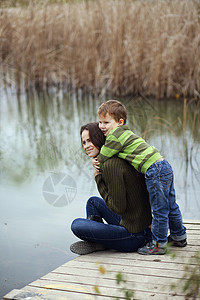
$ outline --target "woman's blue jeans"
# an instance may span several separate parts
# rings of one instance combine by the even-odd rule
[[[182,223],[182,216],[178,204],[176,203],[176,199],[174,185],[173,173],[172,169],[170,165],[166,160],[161,160],[163,161],[155,162],[147,171],[145,177],[146,184],[149,194],[153,217],[151,229],[152,235],[152,240],[156,243],[160,243],[161,246],[163,246],[167,243],[167,239],[168,229],[170,229],[170,234],[173,239],[177,241],[182,240],[186,238],[186,229]]]
[[[144,245],[150,238],[149,237],[151,234],[149,229],[144,230],[143,232],[135,233],[130,233],[122,226],[120,224],[121,217],[117,214],[108,209],[103,199],[94,196],[88,199],[86,209],[87,218],[92,215],[96,215],[101,217],[108,223],[102,223],[82,218],[75,219],[72,223],[71,228],[72,232],[79,238],[85,241],[92,242],[104,245],[107,249],[113,249],[122,252],[133,252]]]

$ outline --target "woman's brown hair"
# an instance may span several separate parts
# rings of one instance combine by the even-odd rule
[[[88,123],[85,125],[81,126],[80,132],[80,136],[84,130],[88,130],[89,132],[90,139],[93,144],[96,148],[100,150],[103,145],[104,145],[106,137],[105,137],[103,133],[99,128],[98,122],[90,122],[92,123]],[[81,143],[82,145],[82,141],[81,139]]]

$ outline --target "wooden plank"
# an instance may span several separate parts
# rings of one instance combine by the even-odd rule
[[[73,292],[57,290],[46,289],[28,286],[26,286],[21,290],[21,294],[17,294],[15,297],[19,296],[21,297],[17,299],[30,299],[45,300],[43,299],[50,300],[109,300],[111,299],[110,295],[100,295],[94,294],[96,295]],[[179,295],[173,292],[168,293],[162,292],[164,293],[156,293],[156,289],[154,292],[144,291],[135,291],[134,298],[134,300],[138,300],[151,298],[154,300],[158,300],[162,299],[166,300],[171,298],[172,297],[176,300],[184,300],[184,296]],[[117,294],[117,297],[119,297],[119,299],[124,299],[124,296]],[[4,298],[4,300],[10,300],[14,298],[12,298]],[[29,296],[30,298],[27,297]]]
[[[185,226],[188,231],[191,230],[199,230],[199,224],[185,224]]]
[[[15,290],[10,291],[8,294],[3,297],[3,299],[8,300],[6,299],[10,300],[8,299],[15,299],[13,298],[17,296],[16,295],[21,293],[21,290],[17,289],[13,289]]]
[[[32,300],[33,299],[42,300],[46,299],[47,300],[79,300],[77,299],[86,300],[108,300],[108,297],[103,297],[96,295],[94,298],[94,295],[86,294],[82,293],[57,290],[45,289],[40,288],[32,287],[28,285],[19,291],[18,290],[15,294],[11,293],[7,294],[3,299],[4,300],[19,299],[28,299]]]
[[[116,266],[109,265],[109,270],[106,271],[113,272],[122,272],[125,274],[135,274],[144,275],[149,274],[147,275],[158,277],[177,278],[181,278],[183,273],[181,270],[173,270],[173,272],[169,272],[169,270],[161,269],[151,268],[145,268],[130,266],[132,267],[118,265],[116,269]],[[72,266],[70,271],[70,266],[67,270],[67,272],[69,272],[72,274],[76,274],[78,271],[81,276],[84,276],[84,274],[89,277],[88,273],[92,274],[91,271],[97,271],[98,273],[98,270],[90,268],[86,268],[73,267]],[[162,273],[158,276],[158,272]],[[60,271],[62,270],[62,267],[59,268],[61,268]],[[65,272],[65,270],[62,271]],[[106,267],[107,269],[107,264]]]
[[[93,272],[92,273],[93,276],[86,277],[88,276],[81,276],[77,275],[77,272],[75,275],[63,273],[61,273],[52,272],[42,277],[41,280],[45,279],[46,280],[53,280],[59,282],[77,283],[77,282],[81,284],[88,284],[88,282],[91,284],[95,285],[104,286],[110,287],[115,285],[115,277],[116,273],[112,273],[104,274],[102,277],[102,274]],[[127,282],[132,283],[138,283],[140,284],[141,282],[147,286],[150,285],[155,285],[155,279],[153,276],[143,275],[132,276],[132,274],[126,274],[125,278],[126,278]],[[174,283],[179,282],[177,278],[170,281],[169,278],[163,277],[162,279],[160,276],[159,281],[156,281],[156,285],[160,286],[163,290],[163,285],[171,287],[172,282]]]
[[[188,245],[191,246],[197,246],[199,249],[200,251],[200,240],[199,239],[195,239],[191,240],[191,238],[188,242]],[[197,250],[198,252],[198,249]]]
[[[191,266],[195,266],[196,262],[190,261],[192,256],[200,249],[200,221],[195,221],[185,220],[185,224],[187,228],[188,244],[186,248],[182,248],[170,247],[171,253],[177,255],[173,260],[171,255],[149,256],[145,256],[134,253],[122,253],[112,250],[95,252],[88,255],[78,256],[73,260],[66,263],[20,290],[14,290],[4,296],[3,300],[18,299],[65,300],[107,300],[113,297],[119,297],[119,299],[124,299],[123,294],[120,294],[120,288],[116,283],[115,277],[118,272],[122,272],[126,280],[126,287],[135,291],[134,299],[144,299],[148,298],[157,299],[185,299],[179,288],[178,294],[171,290],[171,284],[178,283],[184,274],[184,267],[189,261]],[[104,275],[99,272],[99,265],[103,265],[106,271]],[[101,294],[96,294],[94,287],[99,286]]]
[[[200,230],[198,230],[194,229],[194,230],[187,231],[187,240],[192,238],[194,236],[199,239],[199,237],[198,237],[200,233]]]
[[[97,261],[96,257],[84,257],[82,260],[80,259],[76,261],[75,260],[72,262],[72,266],[75,267],[77,266],[81,268],[83,263],[84,267],[85,267],[85,265],[89,266],[89,264],[93,263],[97,270],[100,264],[104,265],[109,267],[110,265],[118,267],[120,265],[124,266],[145,267],[159,269],[177,270],[181,270],[185,267],[183,266],[188,263],[188,260],[183,261],[182,257],[177,263],[177,259],[172,259],[167,262],[168,261],[162,261],[162,259],[160,259],[148,260],[148,264],[146,259],[142,260],[136,259],[129,260],[123,259],[118,259],[106,257],[104,259]],[[67,266],[70,267],[70,264]]]
[[[116,273],[107,272],[106,274],[100,274],[91,272],[91,276],[87,277],[74,275],[74,276],[70,275],[55,273],[48,274],[45,279],[48,281],[61,282],[74,283],[78,283],[82,285],[91,285],[93,286],[97,285],[101,287],[108,287],[117,288],[115,278]],[[180,280],[176,278],[171,279],[166,277],[156,277],[145,275],[129,274],[125,273],[124,276],[126,280],[127,286],[136,290],[140,289],[153,292],[156,288],[157,291],[163,291],[163,287],[166,292],[171,292],[171,284],[177,284]]]
[[[200,221],[199,220],[195,220],[183,219],[183,223],[184,225],[191,224],[195,224],[200,225]]]
[[[34,282],[30,285],[28,286],[39,288],[50,289],[55,290],[70,291],[79,292],[85,294],[91,294],[96,295],[96,293],[93,285],[89,282],[89,280],[87,284],[73,283],[59,282],[52,280],[41,280],[41,279]],[[140,293],[144,291],[150,293],[156,293],[161,295],[165,295],[170,293],[171,291],[171,286],[166,286],[164,290],[162,285],[162,287],[154,283],[154,285],[150,284],[144,284],[138,285],[128,282],[126,282],[126,288]],[[103,296],[112,297],[116,297],[120,295],[121,291],[120,287],[116,285],[116,281],[113,281],[113,287],[112,285],[108,286],[103,286],[96,283],[95,286],[98,285],[101,293]],[[178,294],[181,296],[181,293]]]
[[[101,263],[105,266],[106,270],[112,271],[116,271],[120,268],[126,268],[127,272],[129,269],[134,270],[140,268],[142,268],[148,271],[148,269],[152,269],[152,268],[157,271],[164,269],[164,273],[166,269],[168,273],[169,270],[182,271],[183,269],[183,264],[169,263],[163,263],[159,261],[153,262],[148,262],[148,266],[145,261],[136,261],[138,262],[132,261],[126,261],[125,263],[121,263],[121,261],[113,262],[113,259],[110,263],[109,260],[104,260],[106,261]],[[82,261],[78,260],[80,261],[73,261],[68,267],[74,268],[74,267],[82,269],[87,269],[94,270],[98,269],[98,266],[96,262]]]

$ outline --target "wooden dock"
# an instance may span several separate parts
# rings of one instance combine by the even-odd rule
[[[184,273],[184,268],[189,262],[192,269],[197,262],[196,261],[190,262],[191,257],[200,250],[200,221],[185,221],[184,223],[187,228],[187,235],[188,245],[184,248],[171,247],[171,252],[177,254],[174,259],[171,254],[166,255],[145,256],[134,253],[120,253],[112,250],[95,252],[87,255],[79,256],[19,290],[16,289],[4,296],[3,300],[20,299],[71,300],[107,300],[113,298],[126,299],[121,289],[122,285],[117,285],[115,277],[118,272],[121,272],[126,280],[125,287],[134,291],[134,297],[131,299],[151,299],[155,300],[159,299],[185,299],[184,295],[181,289],[173,290],[171,285],[180,282]],[[190,269],[187,274],[192,274]]]

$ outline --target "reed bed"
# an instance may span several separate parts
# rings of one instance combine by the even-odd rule
[[[13,84],[18,90],[23,89],[29,90],[35,88],[45,90],[52,86],[80,89],[94,93],[109,93],[120,96],[141,94],[147,96],[154,96],[159,99],[164,97],[168,98],[181,96],[200,98],[200,8],[199,1],[177,0],[138,1],[126,0],[98,0],[94,1],[70,1],[66,4],[51,4],[47,2],[42,5],[31,4],[25,8],[2,8],[0,12],[0,71],[4,84]]]

